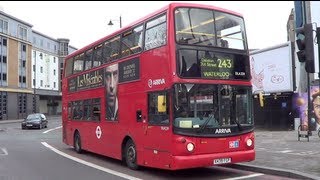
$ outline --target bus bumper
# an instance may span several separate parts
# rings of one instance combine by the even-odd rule
[[[232,164],[241,162],[245,162],[252,161],[255,159],[255,150],[246,150],[248,151],[227,152],[223,153],[207,154],[198,155],[180,156],[172,156],[172,164],[171,164],[169,169],[173,170],[182,169],[192,168],[203,167],[216,166],[214,165]]]

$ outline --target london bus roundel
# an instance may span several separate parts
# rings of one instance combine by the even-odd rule
[[[102,134],[102,131],[99,125],[98,127],[97,125],[96,129],[95,134],[96,132],[96,136],[99,140],[100,139]]]

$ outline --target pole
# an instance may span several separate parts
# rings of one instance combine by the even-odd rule
[[[318,74],[318,79],[319,77],[318,81],[319,85],[319,89],[318,89],[320,92],[320,27],[317,27],[316,29],[316,33],[318,48],[318,60],[319,58],[318,65],[319,69],[317,70],[319,71]]]
[[[307,92],[308,106],[307,110],[308,108],[308,135],[311,136],[312,136],[311,125],[311,115],[312,111],[311,107],[312,107],[311,103],[310,92],[310,75],[307,71],[307,89],[308,87]]]
[[[37,107],[36,96],[36,68],[37,70],[36,65],[36,57],[33,58],[35,58],[34,61],[34,82],[33,97],[33,101],[34,105],[33,103],[33,110],[35,114],[36,112],[36,108],[37,110],[36,105]]]
[[[120,28],[122,28],[122,19],[120,14]]]

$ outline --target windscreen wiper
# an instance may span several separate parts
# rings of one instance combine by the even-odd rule
[[[206,120],[202,125],[200,128],[197,132],[199,133],[203,131],[207,126],[211,119],[212,120],[214,118],[214,114],[210,114],[208,118]]]
[[[234,118],[232,118],[235,123],[237,124],[239,131],[242,131],[242,127],[240,123]]]

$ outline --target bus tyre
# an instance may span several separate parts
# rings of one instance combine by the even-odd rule
[[[137,154],[136,150],[135,145],[132,140],[128,140],[126,144],[125,154],[125,158],[127,166],[131,169],[136,170],[138,169],[137,160]]]
[[[76,152],[80,154],[81,152],[82,154],[81,142],[81,138],[79,133],[77,131],[74,136],[74,148]]]

